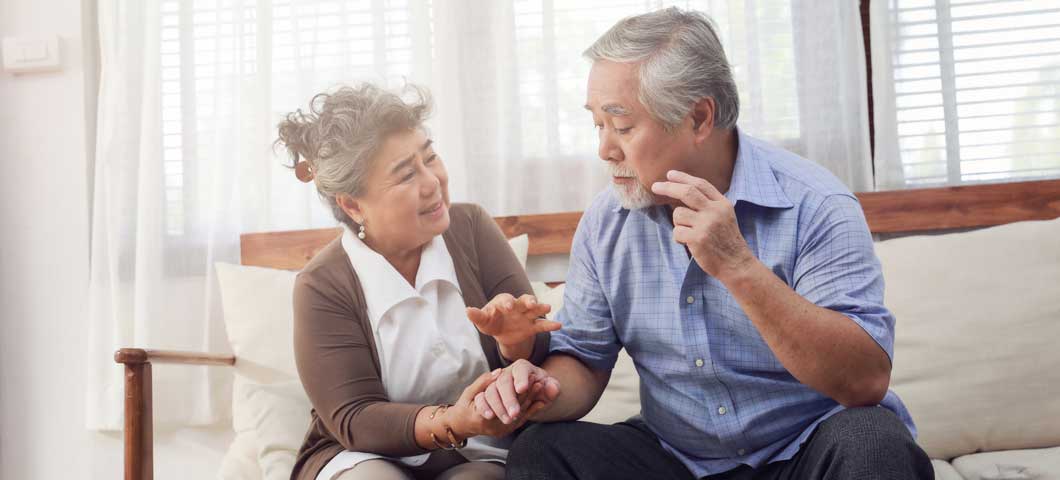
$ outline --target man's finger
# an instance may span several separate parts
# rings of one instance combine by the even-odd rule
[[[485,393],[478,393],[474,399],[474,405],[476,410],[484,419],[489,420],[495,417],[494,413],[486,401]]]
[[[651,188],[652,192],[658,195],[669,197],[679,201],[689,208],[697,211],[707,207],[709,202],[708,198],[697,188],[691,185],[667,181],[654,183]]]
[[[532,376],[538,373],[538,371],[547,375],[545,371],[524,360],[520,360],[513,364],[509,370],[512,374],[515,392],[520,394],[526,392],[529,387]]]
[[[501,399],[496,383],[494,383],[485,391],[485,400],[495,416],[501,419],[502,423],[506,424],[510,422],[510,418],[502,400]]]
[[[702,178],[693,176],[684,172],[677,170],[670,170],[667,174],[667,179],[673,182],[681,183],[690,185],[696,188],[704,194],[708,199],[717,201],[726,198],[710,182]]]
[[[694,238],[694,232],[692,228],[685,226],[676,226],[673,231],[673,237],[676,242],[684,245],[688,245],[693,242]]]
[[[509,417],[516,418],[520,412],[518,393],[512,380],[512,375],[508,374],[502,374],[494,384],[499,392],[506,413]]]
[[[692,226],[696,216],[696,212],[688,208],[681,206],[683,207],[676,207],[673,211],[672,219],[675,226]]]

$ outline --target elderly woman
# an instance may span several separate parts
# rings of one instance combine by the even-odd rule
[[[411,86],[412,102],[368,84],[314,96],[307,112],[295,111],[279,125],[279,140],[292,156],[298,179],[312,182],[344,227],[343,234],[317,254],[298,275],[294,292],[294,347],[299,375],[313,407],[311,422],[291,478],[300,480],[444,478],[503,478],[509,436],[533,413],[556,398],[559,386],[552,378],[537,378],[518,399],[523,415],[483,418],[472,405],[477,394],[485,390],[500,367],[521,358],[539,363],[547,352],[549,333],[560,326],[541,318],[549,308],[534,301],[527,277],[499,228],[480,206],[449,203],[446,169],[422,124],[430,109],[429,95]]]

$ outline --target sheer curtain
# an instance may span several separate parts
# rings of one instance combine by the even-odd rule
[[[822,2],[775,0],[632,1],[473,0],[447,3],[428,0],[146,0],[135,2],[100,0],[101,82],[92,248],[89,427],[100,429],[120,428],[121,371],[108,357],[118,346],[226,351],[213,262],[238,262],[238,235],[243,232],[323,227],[336,225],[309,185],[296,181],[281,152],[272,150],[276,124],[284,113],[306,105],[312,95],[343,83],[369,80],[395,89],[410,81],[428,86],[434,94],[436,111],[428,126],[450,171],[453,200],[479,202],[495,215],[581,210],[607,184],[591,120],[582,108],[589,64],[579,55],[594,39],[622,17],[672,5],[705,11],[714,17],[734,68],[741,96],[740,127],[827,166],[856,191],[871,188],[862,43],[856,6],[845,0]],[[156,368],[155,414],[158,424],[209,424],[227,416],[228,388],[219,369]]]

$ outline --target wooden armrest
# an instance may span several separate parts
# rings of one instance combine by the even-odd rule
[[[125,374],[124,421],[124,480],[153,480],[153,432],[152,409],[152,380],[151,363],[162,363],[229,366],[235,364],[235,357],[231,355],[133,348],[122,348],[114,353],[114,361],[124,365]]]
[[[151,363],[164,363],[206,365],[234,365],[235,357],[231,355],[216,354],[200,352],[130,348],[121,348],[115,352],[114,358],[117,363],[128,365]]]

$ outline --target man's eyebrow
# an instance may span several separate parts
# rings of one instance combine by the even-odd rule
[[[624,107],[618,104],[608,104],[601,107],[601,110],[614,116],[626,116],[630,115],[630,111]]]

